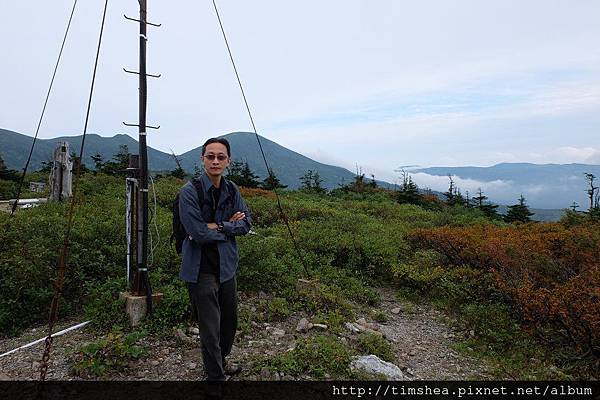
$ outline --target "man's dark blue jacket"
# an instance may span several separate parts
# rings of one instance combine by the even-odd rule
[[[247,234],[251,228],[251,220],[250,213],[245,202],[241,196],[238,187],[232,182],[227,183],[223,177],[220,186],[221,190],[214,221],[223,224],[222,232],[208,228],[206,222],[211,220],[207,210],[203,212],[199,202],[197,190],[191,182],[183,186],[179,195],[179,211],[180,219],[188,236],[183,243],[182,252],[182,263],[180,273],[180,278],[187,282],[197,283],[200,266],[202,248],[201,244],[216,243],[218,249],[220,261],[220,282],[225,282],[234,276],[237,268],[239,256],[235,236]],[[204,194],[204,199],[210,199],[209,189],[214,186],[205,172],[199,177]],[[232,222],[228,221],[232,215],[240,210],[246,217],[242,220]],[[234,188],[233,193],[229,193],[228,187]]]

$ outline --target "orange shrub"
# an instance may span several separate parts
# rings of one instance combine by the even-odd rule
[[[462,227],[446,227],[414,230],[409,236],[411,243],[419,248],[434,249],[447,257],[448,265],[456,267],[465,265],[494,273],[496,287],[508,296],[524,321],[541,336],[547,339],[558,339],[571,343],[577,350],[600,358],[600,228],[594,225],[567,227],[557,223],[545,223],[500,227],[491,225]]]
[[[240,192],[242,196],[242,197],[246,198],[257,197],[263,197],[271,199],[275,199],[275,195],[276,194],[271,191],[257,188],[250,188],[240,187]]]

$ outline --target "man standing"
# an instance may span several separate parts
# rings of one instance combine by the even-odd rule
[[[238,251],[235,236],[247,234],[251,227],[250,214],[237,186],[222,176],[230,162],[231,153],[229,142],[221,138],[211,138],[202,145],[202,159],[204,171],[200,177],[182,187],[179,197],[179,213],[181,222],[188,236],[183,243],[180,278],[187,282],[190,299],[196,311],[199,326],[204,367],[208,380],[226,380],[226,374],[239,373],[239,367],[227,364],[225,359],[231,351],[237,326],[237,299],[235,274],[238,262]]]

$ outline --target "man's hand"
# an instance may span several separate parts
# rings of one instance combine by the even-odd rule
[[[229,220],[229,222],[233,222],[237,221],[242,220],[245,218],[245,213],[241,212],[236,212]],[[207,223],[207,228],[215,230],[218,229],[218,224],[216,223]]]
[[[245,217],[245,213],[241,212],[236,212],[230,219],[229,221],[231,222],[240,221],[238,220],[243,220]]]

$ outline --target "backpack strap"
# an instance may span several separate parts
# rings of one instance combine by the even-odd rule
[[[204,204],[205,200],[204,195],[204,189],[202,183],[200,179],[192,179],[191,182],[192,184],[196,190],[199,202],[199,206],[201,210]]]
[[[229,199],[228,202],[231,202],[233,205],[235,202],[235,198],[236,196],[238,191],[236,189],[235,184],[231,181],[223,177],[224,186],[226,191],[227,191]]]

